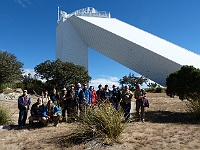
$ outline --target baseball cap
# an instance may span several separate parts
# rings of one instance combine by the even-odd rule
[[[65,91],[67,89],[65,87],[61,90]]]
[[[27,92],[27,90],[23,90],[23,92]]]

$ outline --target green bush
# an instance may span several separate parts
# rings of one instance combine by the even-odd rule
[[[16,84],[14,83],[2,83],[4,84],[0,84],[0,93],[3,93],[4,92],[6,88],[12,88],[10,89],[16,88]]]
[[[165,88],[158,86],[159,87],[155,88],[154,92],[157,93],[164,93],[165,92]]]
[[[165,87],[161,87],[159,86],[155,88],[146,88],[145,91],[151,93],[165,93],[166,92],[166,88]]]
[[[172,97],[176,95],[177,96],[179,96],[179,99],[183,100],[186,99],[191,99],[195,98],[196,94],[200,95],[200,69],[196,68],[192,66],[182,66],[181,69],[175,72],[170,74],[166,79],[166,84],[167,88],[166,93],[167,95]]]
[[[45,83],[44,83],[39,80],[34,79],[30,79],[30,81],[22,82],[17,84],[18,89],[19,88],[28,90],[29,94],[35,94],[34,91],[38,94],[41,94],[42,90],[46,88],[43,87],[45,87]]]
[[[67,146],[67,147],[73,144],[79,144],[87,140],[91,140],[95,138],[100,138],[104,143],[108,144],[112,144],[113,141],[117,141],[119,136],[122,132],[124,128],[124,126],[122,123],[123,119],[124,121],[123,113],[122,111],[118,111],[114,109],[111,105],[107,103],[102,103],[99,107],[95,108],[90,108],[86,110],[84,117],[83,117],[78,125],[78,127],[74,132],[65,138],[65,142],[60,142],[61,145],[65,147]]]
[[[0,105],[0,125],[4,125],[10,122],[11,120],[11,116],[8,112],[8,109],[7,108]]]

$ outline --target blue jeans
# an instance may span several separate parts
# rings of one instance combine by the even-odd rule
[[[113,105],[113,107],[117,110],[119,110],[119,103],[118,102],[114,102]]]
[[[125,120],[129,120],[130,119],[130,115],[131,103],[127,103],[127,104],[124,102],[123,101],[122,106],[124,112],[124,116]]]
[[[18,125],[20,127],[25,125],[27,117],[28,111],[29,110],[20,110],[19,112]]]

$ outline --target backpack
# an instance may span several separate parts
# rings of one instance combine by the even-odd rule
[[[149,103],[148,99],[144,98],[142,100],[143,107],[148,107],[149,109]]]

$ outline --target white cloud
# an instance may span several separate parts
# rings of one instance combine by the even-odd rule
[[[107,84],[109,87],[109,89],[112,89],[112,85],[115,84],[117,86],[119,86],[119,82],[118,84],[119,78],[117,77],[102,75],[101,75],[100,78],[95,79],[91,80],[91,83],[90,81],[89,86],[94,86],[95,90],[99,89],[98,88],[98,86],[100,83],[103,87]],[[33,78],[35,74],[34,69],[25,68],[23,72],[24,72],[23,75],[28,75],[30,73]]]
[[[35,69],[24,69],[23,71],[23,75],[28,75],[30,72],[32,78],[33,76],[34,78],[35,73],[36,74],[34,70]],[[46,82],[46,80],[44,79],[39,78],[37,79],[43,81],[41,82]]]
[[[28,75],[30,73],[33,78],[35,74],[34,69],[24,69],[23,72],[24,72],[23,75]]]
[[[107,84],[109,87],[109,89],[112,89],[112,85],[115,84],[117,86],[119,86],[119,81],[118,83],[119,79],[118,77],[107,76],[103,75],[99,78],[91,80],[91,83],[90,81],[89,86],[94,86],[95,90],[99,89],[98,88],[98,86],[100,83],[103,87]]]
[[[26,4],[30,4],[32,3],[28,0],[15,0],[15,2],[16,2],[22,6],[22,7],[26,7]]]

